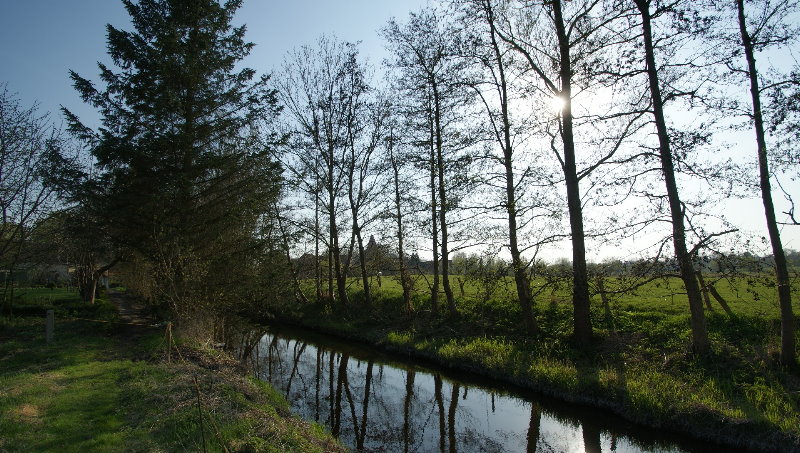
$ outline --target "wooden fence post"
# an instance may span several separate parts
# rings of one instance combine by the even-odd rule
[[[168,321],[166,328],[166,337],[167,349],[168,363],[171,363],[171,352],[173,340],[172,335],[172,323]]]
[[[52,310],[47,310],[46,321],[46,341],[49,345],[53,340],[54,328],[54,310],[50,309]]]

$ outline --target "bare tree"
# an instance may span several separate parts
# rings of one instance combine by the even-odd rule
[[[473,26],[477,25],[479,35],[473,37],[475,49],[466,49],[481,67],[485,75],[471,83],[484,106],[493,138],[502,151],[498,159],[504,172],[499,176],[504,183],[504,198],[501,204],[505,209],[507,217],[507,229],[508,245],[512,260],[512,271],[524,321],[529,334],[537,334],[538,328],[533,309],[533,302],[528,268],[530,263],[524,260],[522,254],[524,247],[519,243],[520,217],[527,207],[520,204],[522,183],[528,171],[521,176],[515,175],[515,165],[519,165],[519,153],[514,142],[517,126],[513,125],[512,117],[513,105],[511,79],[509,71],[511,57],[498,34],[495,7],[493,0],[473,0],[463,4],[466,19],[464,28],[475,32]]]
[[[659,146],[659,156],[670,209],[673,245],[680,275],[688,296],[691,316],[692,344],[695,353],[705,353],[710,349],[702,298],[691,257],[687,247],[686,230],[684,223],[685,214],[678,187],[670,139],[664,111],[664,98],[661,91],[658,66],[655,57],[655,47],[653,41],[652,21],[655,14],[662,14],[663,10],[651,11],[651,0],[634,0],[641,17],[642,37],[645,55],[645,60],[653,113]]]
[[[358,78],[347,75],[357,69],[352,66],[358,56],[355,44],[339,42],[335,39],[322,37],[315,48],[305,46],[286,57],[282,77],[278,82],[282,102],[295,122],[295,134],[303,138],[306,149],[318,156],[323,168],[319,175],[326,196],[320,200],[328,217],[328,247],[329,263],[328,292],[332,296],[334,292],[334,274],[336,281],[336,288],[340,302],[346,305],[348,301],[346,282],[347,270],[343,267],[340,243],[339,207],[337,201],[340,195],[346,191],[347,181],[346,165],[349,149],[349,131],[353,104],[363,93],[365,87]]]
[[[406,264],[405,239],[403,197],[401,194],[401,183],[400,179],[402,163],[401,159],[397,157],[397,152],[395,148],[395,138],[392,130],[390,130],[387,139],[387,149],[389,161],[392,171],[392,183],[394,191],[394,218],[396,225],[396,232],[398,252],[398,262],[400,283],[402,288],[404,305],[407,313],[411,313],[413,309],[411,298],[411,292],[413,288],[413,283]]]
[[[547,120],[545,133],[550,139],[550,149],[557,161],[561,177],[553,181],[565,185],[572,249],[572,283],[574,338],[578,345],[585,346],[591,342],[590,298],[586,256],[586,229],[584,225],[584,205],[587,194],[599,184],[612,179],[609,172],[591,180],[599,168],[611,165],[623,165],[631,160],[632,156],[623,156],[626,142],[641,128],[642,112],[633,101],[619,102],[601,113],[593,112],[592,106],[576,108],[575,99],[597,90],[608,89],[616,96],[623,94],[625,90],[613,89],[622,82],[616,77],[623,69],[613,67],[615,54],[608,55],[611,48],[630,45],[624,19],[628,11],[616,4],[599,0],[564,2],[557,0],[548,2],[511,2],[504,7],[502,16],[496,17],[495,34],[522,59],[520,71],[530,79],[529,97],[541,103],[533,109],[547,110],[546,104],[556,104],[555,120]]]
[[[459,109],[469,102],[460,75],[463,64],[454,53],[451,31],[447,30],[444,22],[435,11],[429,9],[416,13],[411,13],[406,24],[399,24],[393,20],[384,28],[383,33],[393,54],[393,61],[389,64],[403,73],[398,77],[399,88],[409,100],[418,106],[417,112],[427,117],[430,136],[428,143],[430,154],[432,226],[434,239],[438,225],[440,241],[434,240],[434,248],[438,245],[441,252],[440,258],[434,252],[434,270],[438,268],[437,258],[441,259],[442,281],[449,312],[454,316],[457,312],[449,274],[450,237],[448,213],[454,210],[455,204],[447,189],[447,180],[453,177],[447,154],[456,151],[461,144],[451,133],[458,119]],[[437,274],[434,274],[434,288],[432,292],[432,305],[436,308],[437,290]],[[438,220],[435,213],[438,206]]]
[[[746,69],[739,69],[749,80],[752,108],[751,115],[756,137],[760,189],[775,266],[775,272],[781,316],[781,341],[780,360],[783,365],[789,367],[796,367],[795,334],[795,322],[792,310],[792,301],[788,267],[784,251],[772,196],[769,162],[761,95],[763,90],[756,61],[756,53],[774,45],[785,45],[797,37],[798,29],[788,23],[792,14],[798,12],[798,1],[762,0],[753,3],[756,10],[749,17],[743,0],[734,0],[737,14],[739,33],[746,63]]]
[[[382,202],[385,185],[383,168],[379,163],[377,154],[385,136],[389,104],[377,94],[373,98],[352,102],[348,132],[349,157],[347,163],[347,192],[351,212],[352,234],[355,238],[358,249],[359,264],[364,292],[364,302],[368,307],[372,303],[366,250],[363,237],[363,230],[379,218],[380,211],[374,208],[375,204]],[[351,77],[363,77],[363,72],[353,68]],[[349,254],[345,268],[349,268],[350,255]],[[365,95],[369,89],[364,88]],[[353,65],[358,65],[354,60]]]
[[[320,257],[321,246],[327,246],[327,240],[321,229],[321,223],[324,170],[322,166],[320,154],[309,148],[307,140],[301,134],[296,134],[287,141],[280,159],[283,163],[283,167],[289,176],[285,180],[285,184],[292,189],[292,196],[286,197],[296,202],[284,207],[286,217],[293,207],[299,212],[300,218],[295,222],[300,230],[313,239],[313,260],[311,264],[315,286],[315,302],[324,303],[322,284],[322,263]],[[313,205],[313,214],[303,219],[303,210],[307,210],[309,205]],[[307,267],[308,263],[301,263]]]
[[[10,311],[10,300],[13,290],[13,274],[30,236],[36,227],[53,209],[57,201],[57,188],[52,184],[53,166],[59,164],[59,149],[62,143],[61,132],[51,124],[48,115],[39,113],[36,105],[25,109],[5,85],[0,90],[0,216],[0,266],[4,272],[4,297],[6,311]]]

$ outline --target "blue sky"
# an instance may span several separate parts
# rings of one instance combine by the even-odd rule
[[[41,112],[50,111],[60,120],[59,106],[64,105],[89,123],[98,117],[90,107],[84,105],[71,85],[68,75],[70,68],[90,80],[97,80],[97,61],[110,62],[106,56],[105,26],[109,23],[121,29],[131,29],[127,14],[121,2],[116,0],[0,0],[0,84],[6,83],[10,91],[16,92],[24,107],[39,101]],[[361,41],[361,52],[374,64],[378,65],[385,56],[382,40],[377,32],[392,16],[402,20],[408,13],[425,5],[427,0],[245,0],[236,17],[237,24],[246,23],[248,28],[247,39],[257,46],[244,64],[264,74],[278,68],[286,52],[303,44],[312,44],[322,34],[333,34],[346,41]]]

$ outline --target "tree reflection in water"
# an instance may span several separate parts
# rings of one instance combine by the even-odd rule
[[[323,346],[294,340],[285,340],[267,333],[256,346],[241,350],[254,356],[253,369],[259,377],[284,392],[294,411],[304,417],[328,424],[332,432],[354,451],[373,452],[559,452],[593,453],[605,451],[644,451],[677,452],[685,450],[659,442],[635,440],[598,425],[597,417],[567,416],[546,412],[538,402],[496,393],[445,378],[439,373],[392,363],[378,363],[370,354],[332,351]]]

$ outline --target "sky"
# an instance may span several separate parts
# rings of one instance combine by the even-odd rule
[[[106,54],[106,23],[121,29],[131,29],[127,13],[119,0],[0,0],[0,84],[7,84],[9,91],[16,94],[24,107],[39,102],[41,111],[58,115],[59,106],[65,106],[88,123],[98,117],[93,110],[82,103],[68,76],[70,69],[89,79],[97,81],[97,62],[111,63]],[[385,58],[385,50],[378,31],[392,16],[402,20],[409,12],[425,5],[428,0],[245,0],[235,19],[236,25],[247,24],[247,39],[257,45],[244,64],[262,74],[278,69],[287,52],[304,44],[312,44],[323,34],[334,34],[343,41],[361,41],[360,51],[376,66]]]
[[[122,2],[115,0],[0,0],[0,86],[5,83],[25,107],[39,103],[41,113],[50,111],[56,121],[61,121],[60,105],[77,114],[87,125],[96,125],[99,118],[95,110],[83,103],[71,85],[68,75],[70,69],[91,80],[98,81],[97,61],[111,64],[106,54],[106,23],[121,29],[132,29]],[[304,44],[313,44],[323,34],[335,34],[340,40],[360,41],[360,52],[376,67],[387,55],[378,31],[393,16],[402,22],[409,13],[427,4],[427,0],[245,0],[235,19],[236,25],[247,24],[247,39],[257,45],[243,64],[263,74],[278,70],[286,53]],[[752,198],[727,202],[718,208],[746,232],[756,238],[766,235],[760,199]],[[613,244],[609,247],[590,250],[589,260],[600,260],[611,257],[623,258],[632,250],[638,249],[636,244],[625,246]],[[800,249],[800,227],[784,227],[782,232],[786,248]],[[569,244],[565,243],[548,254],[551,260],[570,257]],[[788,184],[794,192],[800,192],[800,183]],[[745,151],[751,147],[745,137],[742,145]],[[776,202],[780,204],[781,195],[776,192]]]

